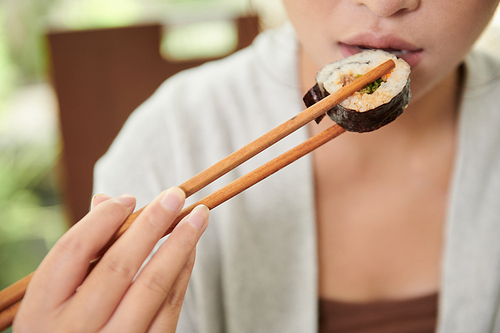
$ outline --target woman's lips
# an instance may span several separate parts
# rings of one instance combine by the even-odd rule
[[[419,63],[423,55],[423,49],[417,47],[405,41],[393,36],[387,35],[379,35],[372,33],[368,33],[366,34],[358,35],[345,41],[339,42],[341,52],[344,57],[359,53],[368,49],[380,49],[391,53],[407,62],[412,69]]]

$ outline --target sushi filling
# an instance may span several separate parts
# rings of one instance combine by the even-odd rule
[[[380,78],[375,81],[367,85],[362,89],[359,92],[362,94],[371,94],[375,92],[380,86],[383,81],[381,78]]]
[[[371,94],[373,93],[381,86],[382,82],[387,82],[388,75],[384,75],[384,76],[369,84],[359,91],[360,94]],[[342,75],[341,78],[341,82],[342,86],[346,86],[352,82],[357,78],[362,76],[362,74],[357,74],[355,78],[353,75],[347,74],[349,75]]]

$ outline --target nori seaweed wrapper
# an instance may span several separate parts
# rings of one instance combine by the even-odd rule
[[[316,103],[322,99],[329,95],[330,94],[326,91],[321,90],[321,89],[317,83],[304,95],[303,100],[306,107],[309,107]],[[316,123],[319,123],[323,119],[326,114],[323,114],[315,119]]]

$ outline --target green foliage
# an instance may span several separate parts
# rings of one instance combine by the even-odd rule
[[[67,28],[74,29],[101,28],[123,26],[136,23],[139,19],[143,9],[140,1],[136,0],[84,0],[86,1],[70,2],[63,3],[59,10],[63,12],[62,18],[62,22]]]
[[[21,72],[20,77],[26,82],[38,81],[44,78],[46,71],[47,52],[45,40],[43,35],[46,24],[46,19],[48,12],[58,0],[7,0],[2,5],[2,9],[6,15],[2,23],[6,45],[9,50],[11,60],[16,68]]]
[[[238,40],[236,28],[232,22],[224,21],[210,21],[172,27],[166,33],[161,46],[161,51],[165,57],[177,60],[194,59],[199,58],[218,57],[226,55],[233,51],[236,48]]]
[[[21,147],[11,144],[2,146],[0,150],[0,265],[0,287],[2,288],[14,282],[34,270],[47,251],[66,230],[67,226],[65,217],[58,193],[58,188],[55,175],[54,164],[57,153],[53,147],[33,144]]]
[[[28,146],[22,149],[9,147],[4,147],[0,153],[0,203],[0,243],[14,242],[28,238],[44,239],[49,249],[64,231],[66,226],[63,211],[59,203],[58,188],[54,170],[55,152],[51,152],[49,147]]]
[[[12,60],[11,54],[11,50],[9,46],[8,37],[6,31],[5,23],[7,14],[6,9],[0,6],[0,113],[4,106],[6,98],[12,91],[14,89],[16,81],[19,75],[19,71]]]

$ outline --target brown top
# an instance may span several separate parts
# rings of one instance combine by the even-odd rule
[[[365,303],[351,303],[320,299],[319,302],[319,333],[345,333],[349,332],[364,333],[428,333],[435,332],[437,317],[437,309],[438,293],[413,299],[393,301],[380,301]]]

